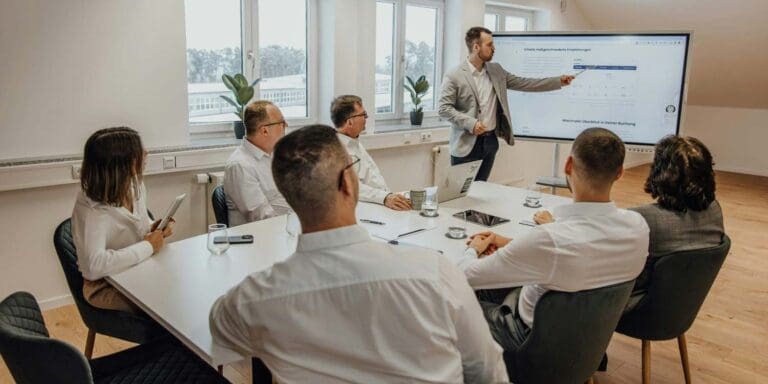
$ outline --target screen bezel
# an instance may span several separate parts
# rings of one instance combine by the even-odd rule
[[[683,63],[683,68],[682,79],[680,87],[680,99],[677,107],[679,111],[674,135],[679,137],[686,103],[689,71],[688,66],[688,62],[692,31],[646,32],[591,32],[585,31],[583,32],[493,32],[493,38],[508,36],[522,37],[539,36],[545,37],[564,36],[584,37],[625,36],[674,36],[685,37],[685,51]],[[561,143],[571,143],[575,138],[520,135],[514,133],[514,127],[512,127],[513,135],[516,140]],[[644,147],[653,147],[657,143],[633,142],[624,142],[625,145],[639,146]]]

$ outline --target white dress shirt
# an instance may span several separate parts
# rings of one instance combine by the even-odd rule
[[[355,139],[338,132],[337,136],[351,156],[355,156],[360,159],[360,165],[358,174],[359,180],[359,201],[383,204],[386,197],[390,191],[379,169],[376,164],[357,138]]]
[[[491,131],[496,128],[497,120],[497,107],[498,101],[497,96],[492,84],[490,77],[487,72],[485,62],[480,71],[467,59],[471,71],[471,75],[475,83],[478,93],[479,112],[477,118],[481,122],[486,126],[486,131]]]
[[[473,247],[468,249],[458,264],[464,271],[471,286],[476,289],[486,289],[523,286],[518,306],[521,319],[528,325],[532,326],[535,305],[541,296],[549,290],[572,292],[607,286],[635,279],[643,268],[648,252],[649,230],[644,218],[635,212],[616,208],[613,203],[574,203],[555,207],[553,211],[556,222],[536,227],[526,234],[515,239],[492,255],[479,259]]]
[[[151,244],[142,238],[151,230],[152,221],[149,217],[146,205],[146,192],[143,183],[139,189],[139,195],[133,200],[133,213],[122,207],[117,207],[96,202],[87,197],[83,191],[79,193],[72,214],[72,236],[77,252],[79,269],[85,279],[94,281],[126,269],[150,257],[154,252]]]
[[[230,156],[225,167],[224,189],[229,217],[229,226],[231,227],[288,213],[292,210],[276,187],[272,174],[271,167],[272,156],[254,145],[244,137],[240,146]]]
[[[319,232],[299,235],[296,253],[267,270],[250,275],[214,303],[210,316],[210,326],[214,341],[235,349],[246,356],[256,356],[262,359],[279,383],[326,383],[330,382],[381,383],[407,382],[418,383],[490,383],[508,380],[501,349],[494,341],[474,294],[460,270],[436,252],[416,247],[394,246],[373,240],[362,226],[355,225]]]

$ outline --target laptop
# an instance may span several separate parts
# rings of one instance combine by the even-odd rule
[[[483,160],[478,160],[471,162],[450,166],[448,172],[444,173],[442,180],[437,180],[438,192],[438,202],[440,203],[465,196],[468,192],[473,181],[477,174]]]

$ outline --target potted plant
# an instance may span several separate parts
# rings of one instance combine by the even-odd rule
[[[233,93],[234,99],[227,96],[221,95],[220,97],[236,108],[235,114],[239,117],[239,120],[234,122],[235,138],[241,139],[245,136],[244,117],[244,109],[254,96],[254,86],[259,83],[260,79],[259,77],[250,84],[243,74],[236,74],[232,76],[223,73],[222,80],[226,87]]]
[[[410,114],[411,125],[419,126],[422,124],[423,116],[422,97],[429,91],[429,84],[424,74],[414,82],[412,78],[406,76],[407,83],[403,85],[410,94],[411,100],[414,107]]]

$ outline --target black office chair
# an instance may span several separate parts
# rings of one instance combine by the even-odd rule
[[[536,304],[533,325],[529,335],[517,351],[504,351],[504,360],[510,375],[510,381],[517,384],[533,383],[566,384],[592,382],[592,376],[599,364],[606,350],[617,323],[626,304],[634,284],[633,280],[628,282],[605,287],[572,293],[551,291],[544,294]]]
[[[63,269],[72,296],[84,323],[89,328],[84,353],[89,359],[92,355],[96,333],[102,334],[140,344],[169,335],[161,326],[146,316],[139,316],[120,311],[97,308],[88,303],[83,296],[83,277],[77,266],[77,253],[72,239],[71,226],[71,219],[67,219],[56,228],[53,239],[56,251]]]
[[[229,225],[228,210],[226,202],[226,196],[222,185],[217,185],[214,189],[211,197],[214,214],[216,218],[217,223]]]
[[[678,252],[663,256],[655,263],[646,294],[637,305],[621,317],[616,330],[619,333],[642,340],[642,383],[650,383],[650,340],[667,340],[677,338],[686,384],[691,382],[685,334],[695,319],[729,251],[731,244],[729,237],[725,235],[721,244],[711,248]]]
[[[39,307],[33,296],[25,292],[16,292],[0,303],[0,352],[16,382],[33,384],[80,383],[225,383],[229,383],[212,368],[173,339],[169,338],[135,347],[121,352],[89,361],[74,347],[64,342],[50,338]]]

